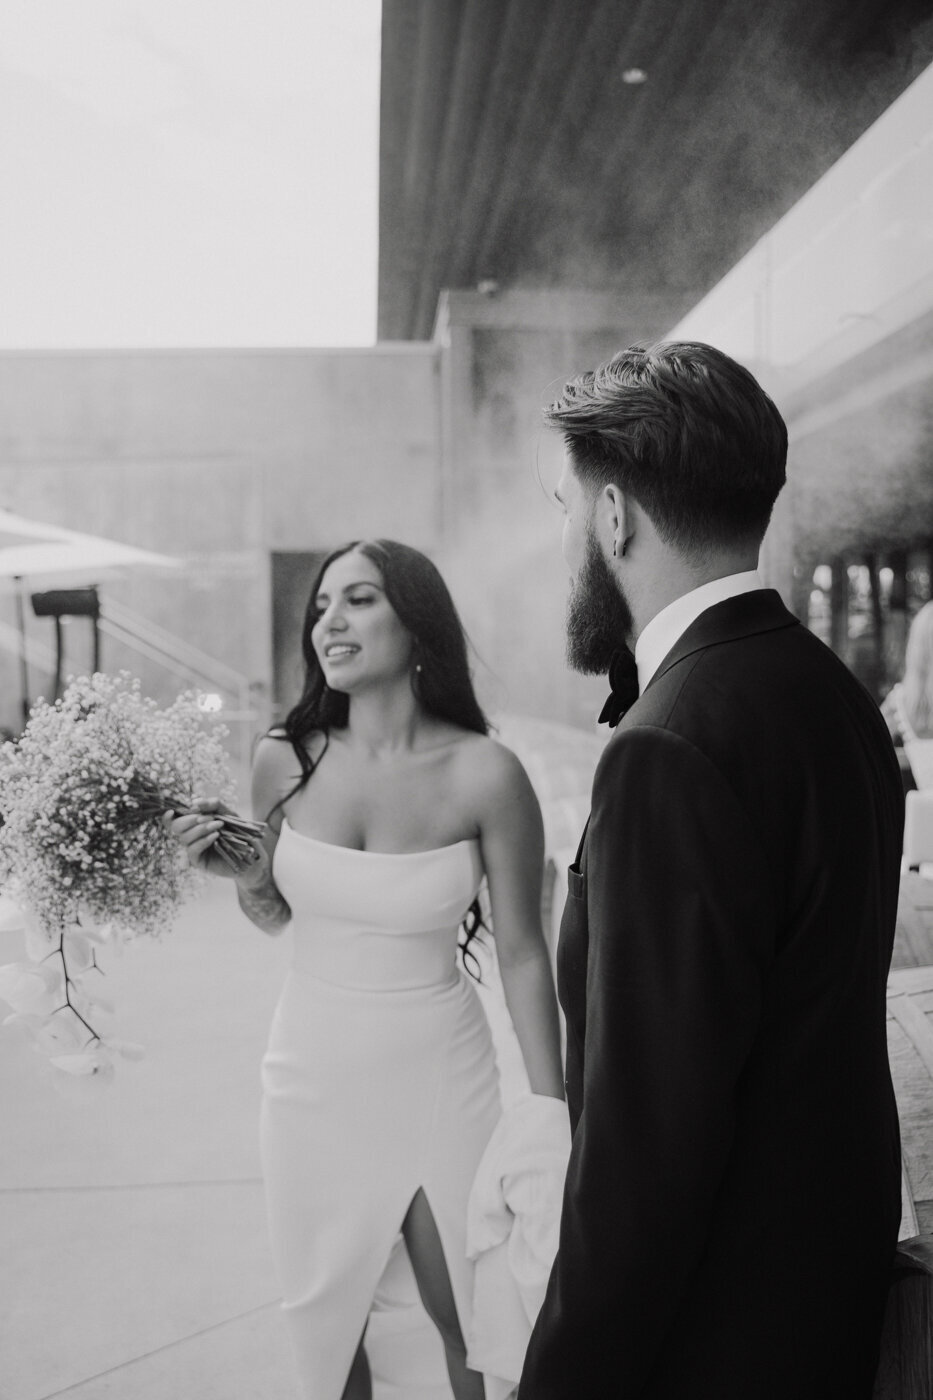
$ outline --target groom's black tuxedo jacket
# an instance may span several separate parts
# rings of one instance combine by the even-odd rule
[[[712,606],[690,626],[612,736],[595,774],[591,816],[570,880],[558,951],[559,992],[567,1023],[567,1087],[573,1134],[558,1255],[526,1359],[520,1400],[858,1400],[871,1394],[882,1308],[900,1217],[898,1124],[885,1047],[885,987],[895,922],[904,809],[897,761],[878,708],[841,662],[785,609],[777,593],[761,589]]]

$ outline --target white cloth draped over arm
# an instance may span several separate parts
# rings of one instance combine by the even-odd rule
[[[561,1204],[571,1140],[568,1112],[563,1100],[531,1094],[515,1102],[503,1114],[480,1161],[468,1203],[467,1254],[475,1263],[472,1327],[468,1339],[468,1365],[484,1374],[487,1400],[504,1400],[518,1383],[530,1335],[543,1300],[558,1244]]]

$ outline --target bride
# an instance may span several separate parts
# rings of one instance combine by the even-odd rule
[[[249,867],[235,877],[241,906],[257,926],[273,934],[292,922],[294,957],[274,1018],[263,1066],[262,1157],[273,1251],[305,1393],[314,1400],[369,1400],[372,1391],[363,1338],[376,1287],[400,1231],[425,1308],[440,1333],[455,1400],[483,1400],[483,1378],[467,1366],[472,1274],[465,1247],[467,1202],[476,1169],[501,1112],[490,1029],[470,979],[456,965],[458,928],[467,967],[479,918],[478,891],[485,876],[503,988],[533,1094],[563,1098],[557,1007],[539,915],[543,852],[541,813],[526,774],[514,755],[491,739],[471,685],[464,634],[448,590],[432,562],[411,547],[383,540],[348,544],[326,558],[313,588],[303,632],[305,691],[283,725],[259,741],[253,771],[253,813],[269,825]],[[169,820],[192,861],[220,875],[232,874],[211,849],[219,827],[216,804],[205,802],[200,813]]]

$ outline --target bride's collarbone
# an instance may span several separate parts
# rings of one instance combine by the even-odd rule
[[[331,765],[341,764],[367,769],[409,769],[416,771],[437,766],[455,766],[464,759],[484,736],[445,727],[423,734],[414,745],[371,747],[364,743],[356,742],[349,736],[331,737],[328,754]]]
[[[322,763],[315,775],[322,789],[326,778],[328,786],[357,789],[364,793],[376,791],[383,786],[394,789],[401,785],[410,786],[416,793],[420,788],[429,793],[435,786],[453,792],[464,786],[469,764],[469,753],[462,741],[454,740],[417,749],[402,749],[376,753],[348,744],[339,744],[329,756],[329,763]]]

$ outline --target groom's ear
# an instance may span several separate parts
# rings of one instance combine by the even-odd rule
[[[623,552],[624,543],[629,537],[632,531],[632,509],[624,491],[614,483],[609,483],[600,490],[596,512],[599,519],[600,529],[609,550],[618,556]]]

